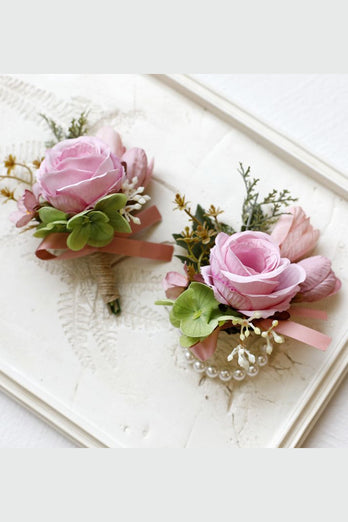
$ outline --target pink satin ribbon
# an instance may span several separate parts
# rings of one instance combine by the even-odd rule
[[[273,329],[278,333],[287,336],[318,349],[324,351],[327,349],[331,341],[330,337],[318,331],[295,322],[289,320],[283,321],[281,320],[277,326]],[[272,325],[272,321],[268,319],[258,321],[258,325],[264,329],[268,329]]]
[[[289,311],[289,312],[292,318],[292,316],[297,316],[307,318],[318,319],[323,320],[327,320],[328,316],[326,311],[322,310],[312,309],[303,308],[292,306]]]
[[[141,222],[139,225],[131,223],[132,234],[116,234],[113,240],[107,246],[98,248],[87,246],[78,251],[73,251],[67,248],[66,240],[69,234],[65,233],[53,233],[46,237],[40,244],[35,252],[36,256],[42,260],[67,259],[82,257],[95,252],[103,252],[128,256],[133,257],[139,257],[164,261],[170,261],[173,254],[173,246],[133,239],[129,238],[134,234],[143,230],[161,221],[161,215],[155,205],[137,214]],[[55,255],[49,250],[64,250],[61,254]]]
[[[330,337],[315,330],[290,320],[280,320],[277,327],[273,328],[276,332],[304,343],[323,351],[327,349],[331,341]],[[220,331],[229,327],[232,323],[230,321],[224,325],[215,329],[210,336],[190,348],[190,349],[199,360],[205,361],[213,355],[216,349],[218,337]],[[292,307],[288,310],[291,316],[297,316],[307,318],[326,320],[328,315],[325,311],[312,309]],[[257,320],[257,325],[266,330],[272,326],[272,320],[268,319]]]

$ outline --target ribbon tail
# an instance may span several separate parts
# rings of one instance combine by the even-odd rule
[[[294,339],[318,349],[324,351],[328,348],[330,344],[332,339],[328,336],[318,331],[290,320],[284,321],[279,321],[279,324],[273,329],[278,333]],[[259,322],[258,324],[263,328],[268,329],[272,325],[272,321],[267,319]]]
[[[216,328],[209,336],[202,341],[196,344],[190,348],[191,352],[199,359],[202,361],[206,361],[208,359],[213,355],[216,349],[219,332],[221,328]]]
[[[109,245],[99,249],[100,251],[132,257],[138,257],[151,259],[165,261],[170,261],[173,253],[173,246],[169,245],[138,240],[126,238],[120,238],[116,237]]]
[[[308,308],[296,307],[292,306],[288,311],[292,318],[292,316],[296,316],[306,318],[318,319],[323,320],[327,320],[328,316],[326,311],[322,310],[312,309]]]

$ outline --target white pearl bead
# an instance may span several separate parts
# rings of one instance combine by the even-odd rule
[[[241,381],[245,378],[245,374],[246,375],[244,371],[240,369],[238,369],[233,372],[233,378],[237,381]]]
[[[259,370],[258,366],[250,365],[248,370],[247,373],[248,376],[253,377],[257,375],[259,371]]]
[[[220,380],[224,382],[227,382],[231,380],[232,376],[231,372],[227,370],[222,370],[221,372],[220,370],[219,376]]]
[[[257,358],[257,362],[260,367],[266,366],[268,362],[268,357],[265,353],[265,355],[261,355]]]
[[[194,369],[197,373],[201,373],[205,371],[205,364],[202,362],[198,360],[197,360],[193,363],[193,367]]]
[[[216,378],[218,374],[218,370],[213,366],[208,366],[206,369],[206,373],[208,377],[212,378]]]
[[[192,363],[193,363],[195,359],[193,355],[189,350],[185,350],[184,355],[187,362],[191,364]]]

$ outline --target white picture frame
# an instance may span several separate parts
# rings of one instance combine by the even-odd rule
[[[154,75],[155,79],[167,85],[168,89],[173,89],[209,111],[233,127],[243,132],[262,146],[289,164],[300,169],[318,183],[347,200],[348,194],[348,179],[345,175],[316,157],[294,142],[268,126],[255,117],[198,82],[187,75],[172,74],[170,75]],[[96,425],[85,420],[64,407],[58,397],[54,397],[44,390],[33,387],[29,377],[18,372],[4,361],[0,365],[0,389],[79,445],[85,447],[115,447],[114,440]],[[307,436],[347,372],[348,368],[347,331],[342,338],[336,341],[334,350],[327,355],[326,363],[317,374],[315,379],[307,389],[287,420],[270,443],[270,447],[299,447]]]

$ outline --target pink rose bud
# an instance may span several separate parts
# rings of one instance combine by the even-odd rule
[[[319,230],[315,230],[301,207],[297,206],[289,209],[290,214],[285,214],[280,217],[271,234],[272,239],[279,245],[281,256],[289,259],[293,262],[300,259],[314,249],[319,237]]]
[[[140,148],[135,147],[127,150],[122,156],[121,161],[127,164],[126,170],[127,172],[126,177],[130,182],[136,176],[138,179],[136,186],[137,187],[141,186],[146,187],[150,180],[152,174],[154,163],[153,159],[148,163],[147,155],[144,150]]]
[[[123,145],[121,137],[119,133],[115,131],[113,127],[109,126],[104,126],[98,130],[96,136],[109,146],[111,151],[119,158],[123,155],[126,149]]]
[[[167,299],[175,299],[187,288],[189,281],[187,277],[175,271],[170,271],[172,272],[168,272],[162,282],[165,292]]]
[[[300,291],[296,297],[296,301],[310,302],[319,300],[328,296],[335,294],[341,287],[341,282],[335,275],[331,267],[331,261],[325,257],[320,255],[307,258],[297,263],[306,271],[306,279],[300,286]]]

